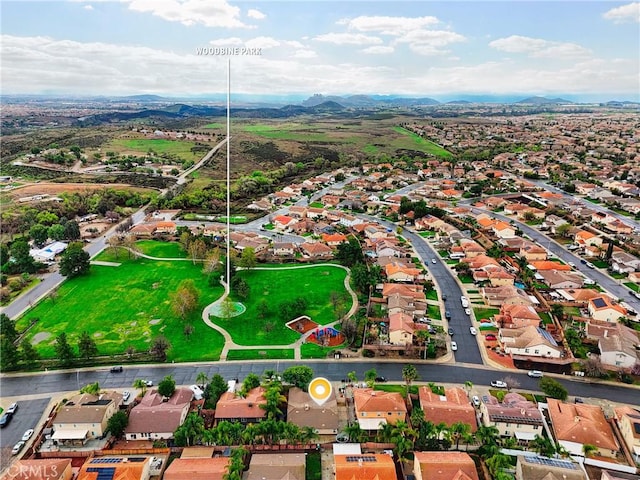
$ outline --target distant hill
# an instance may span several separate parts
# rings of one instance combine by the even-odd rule
[[[570,104],[574,102],[568,100],[560,98],[555,98],[551,99],[544,97],[537,96],[533,96],[521,100],[514,103],[523,104],[543,105],[546,104]]]
[[[437,105],[441,103],[431,98],[416,98],[372,96],[366,95],[354,95],[345,97],[339,96],[327,96],[320,94],[316,94],[303,101],[302,105],[306,107],[313,107],[328,102],[334,102],[344,107],[354,108],[373,107],[398,106]]]
[[[465,100],[455,100],[447,102],[446,102],[447,104],[456,105],[467,105],[472,104],[472,102]]]
[[[122,101],[143,102],[165,102],[170,100],[163,97],[157,95],[147,94],[142,94],[138,95],[125,96],[118,99]]]

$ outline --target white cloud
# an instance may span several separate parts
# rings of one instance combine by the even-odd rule
[[[640,23],[640,2],[636,2],[614,8],[604,13],[603,17],[608,20],[611,20],[615,23],[633,22]]]
[[[250,18],[258,20],[262,20],[262,19],[266,18],[266,15],[260,11],[256,9],[249,9],[246,15]]]
[[[83,8],[86,10],[90,10],[88,11],[94,10],[93,6],[89,5],[85,5]]]
[[[368,54],[386,54],[393,53],[395,49],[393,47],[389,46],[374,46],[363,49],[362,52]]]
[[[244,44],[243,40],[237,37],[231,37],[227,38],[224,38],[212,40],[209,42],[211,45],[218,46],[241,46]]]
[[[328,33],[326,34],[318,35],[313,39],[318,41],[336,44],[337,45],[364,45],[381,44],[382,40],[378,37],[374,37],[361,34],[343,33]]]
[[[466,41],[465,37],[452,31],[444,30],[429,30],[419,29],[407,33],[396,39],[393,43],[406,43],[413,52],[426,56],[443,55],[450,51],[442,48],[452,44]]]
[[[240,8],[229,4],[226,0],[127,0],[129,4],[129,9],[135,11],[143,13],[150,13],[168,21],[179,22],[187,26],[201,24],[208,27],[229,28],[255,28],[240,21]]]
[[[295,51],[291,57],[292,58],[305,59],[316,58],[317,56],[316,52],[310,49],[308,49],[302,48],[304,49],[299,49]]]
[[[550,41],[542,39],[528,37],[516,35],[499,39],[492,41],[487,45],[498,50],[510,53],[525,53],[532,57],[543,58],[573,58],[586,57],[590,55],[591,51],[575,43]]]
[[[351,19],[342,19],[338,21],[338,25],[345,25],[351,30],[355,30],[365,32],[376,32],[386,35],[400,36],[410,31],[423,28],[432,25],[438,24],[439,20],[435,17],[431,16],[415,17],[368,16],[361,16]]]
[[[245,41],[244,45],[249,48],[255,48],[268,49],[276,47],[281,45],[281,42],[271,37],[267,37],[261,36]]]

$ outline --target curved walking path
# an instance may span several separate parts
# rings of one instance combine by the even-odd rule
[[[280,345],[240,345],[235,342],[227,330],[211,321],[210,317],[212,309],[224,302],[230,292],[229,286],[221,279],[224,290],[224,294],[214,302],[206,306],[202,312],[202,320],[206,325],[222,334],[225,340],[225,344],[220,355],[220,361],[226,360],[229,351],[234,349],[247,350],[266,350],[275,348],[284,349],[289,348],[294,350],[294,360],[301,360],[301,347],[306,341],[313,331],[306,332],[296,341],[290,344]],[[287,270],[330,266],[343,269],[347,272],[344,281],[344,287],[350,295],[352,299],[352,306],[346,314],[344,318],[349,318],[354,315],[359,306],[357,296],[350,285],[350,270],[342,265],[327,263],[322,264],[302,265],[283,267],[256,267],[252,270]],[[322,326],[325,327],[332,327],[340,321],[338,320]]]

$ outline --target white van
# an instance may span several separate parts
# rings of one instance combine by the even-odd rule
[[[201,400],[203,397],[204,392],[203,391],[199,386],[195,385],[192,385],[189,387],[194,394],[194,399],[197,400]]]

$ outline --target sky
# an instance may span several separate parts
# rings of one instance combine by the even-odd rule
[[[328,95],[372,94],[414,96],[450,99],[463,95],[545,95],[590,100],[640,100],[640,2],[553,0],[523,1],[341,1],[115,0],[23,1],[0,1],[0,85],[2,94],[136,95],[151,94],[173,97],[196,96],[226,92],[228,67],[232,94],[305,96],[317,93]]]

